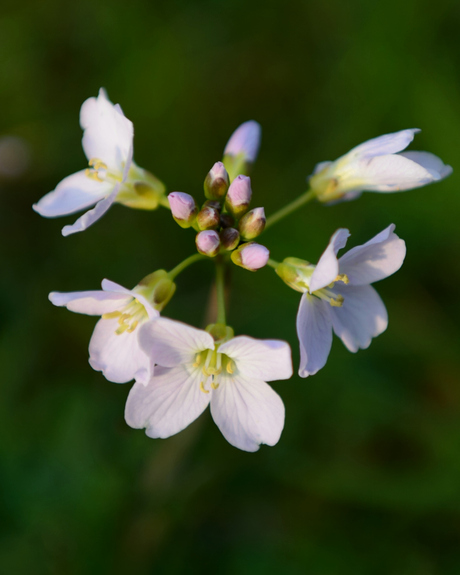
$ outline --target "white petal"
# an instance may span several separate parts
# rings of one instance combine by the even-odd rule
[[[337,259],[337,252],[344,247],[350,234],[347,229],[339,229],[332,236],[326,249],[321,256],[316,267],[311,277],[309,289],[310,293],[322,288],[332,283],[338,274],[339,267]]]
[[[432,153],[415,151],[410,151],[406,152],[403,152],[399,154],[420,165],[430,172],[435,180],[443,179],[451,174],[453,170],[451,166],[445,165],[441,159]]]
[[[110,195],[97,203],[95,207],[84,214],[76,220],[74,224],[65,226],[62,230],[62,235],[65,236],[78,232],[83,231],[93,224],[105,214],[114,202],[119,189],[118,184]]]
[[[147,383],[153,372],[153,361],[144,353],[139,344],[139,327],[131,333],[125,332],[117,336],[115,332],[119,325],[117,319],[100,319],[96,325],[89,346],[90,357],[89,362],[92,368],[103,373],[107,380],[117,383],[124,383],[135,379],[140,382]]]
[[[131,291],[123,286],[117,283],[107,279],[103,279],[101,283],[102,290],[106,292],[111,292],[130,295],[130,296],[134,297]]]
[[[332,322],[329,310],[331,307],[328,303],[314,296],[304,293],[301,300],[297,317],[297,332],[300,344],[300,359],[299,376],[304,377],[315,374],[326,364],[328,356],[330,352],[332,341]]]
[[[120,107],[112,104],[108,99],[105,91],[101,89],[97,98],[89,98],[83,103],[80,114],[80,126],[85,130],[82,143],[87,159],[98,159],[107,164],[110,168],[122,170],[129,157],[130,149],[133,143],[133,123],[125,117]]]
[[[359,349],[365,349],[370,345],[372,338],[382,333],[388,326],[388,315],[384,304],[375,289],[370,286],[345,286],[335,287],[334,291],[341,294],[344,298],[343,307],[331,307],[331,313],[334,331],[350,351],[355,352]]]
[[[175,434],[184,429],[204,411],[209,403],[211,394],[202,392],[200,388],[200,383],[203,377],[200,369],[196,369],[190,373],[182,365],[171,369],[160,367],[156,368],[155,375],[146,386],[136,383],[130,391],[125,410],[125,417],[127,424],[134,428],[146,428],[146,434],[153,438],[165,438]]]
[[[403,191],[423,186],[441,178],[437,174],[433,174],[424,167],[401,154],[394,155],[385,155],[374,157],[369,160],[364,159],[356,163],[355,169],[355,177],[358,182],[359,179],[359,189],[370,191],[385,192],[394,192]]]
[[[280,340],[261,340],[255,339],[245,336],[240,336],[230,340],[219,347],[219,352],[224,354],[233,359],[241,376],[248,379],[254,378],[264,381],[271,381],[289,379],[293,373],[290,347],[288,343]]]
[[[52,303],[57,306],[63,306],[74,312],[90,315],[100,315],[114,311],[127,304],[132,298],[131,294],[127,296],[122,294],[110,293],[95,290],[95,291],[68,292],[64,293],[60,292],[51,292],[48,297]]]
[[[382,279],[396,272],[401,266],[404,260],[406,253],[406,249],[405,242],[394,233],[395,225],[391,225],[364,244],[351,249],[339,259],[339,270],[341,274],[347,274],[350,285],[366,285]]]
[[[102,282],[102,289],[107,292],[113,292],[121,294],[126,294],[142,303],[150,319],[154,319],[160,316],[158,311],[153,307],[152,303],[134,289],[130,290],[108,279],[104,279]]]
[[[283,403],[278,394],[266,383],[257,379],[248,379],[240,376],[233,378],[226,377],[222,379],[218,389],[213,391],[211,399],[211,413],[214,420],[227,441],[232,445],[244,451],[253,452],[259,449],[260,444],[274,445],[278,442],[284,426],[285,411]]]
[[[113,184],[97,181],[85,175],[86,170],[82,170],[67,177],[58,184],[55,190],[42,197],[33,207],[36,212],[45,217],[57,217],[77,212],[93,205],[108,195],[113,187]]]
[[[224,151],[224,155],[228,154],[237,156],[238,155],[243,154],[248,162],[254,162],[257,156],[260,144],[261,136],[261,126],[255,121],[251,120],[242,124],[235,130],[227,143]]]
[[[416,133],[421,131],[418,129],[407,129],[401,131],[380,136],[369,140],[357,146],[347,153],[347,156],[362,156],[367,158],[386,154],[393,154],[406,148],[412,141]]]
[[[160,318],[152,322],[147,323],[141,328],[140,335],[140,343],[143,348],[154,360],[158,364],[165,367],[173,367],[180,364],[191,363],[195,362],[195,355],[200,352],[207,349],[214,349],[214,341],[211,335],[203,330],[196,329],[183,323],[165,318]]]

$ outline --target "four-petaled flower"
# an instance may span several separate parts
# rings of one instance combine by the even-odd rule
[[[317,164],[309,182],[319,201],[327,203],[355,199],[359,197],[363,191],[386,192],[398,192],[420,187],[445,178],[452,173],[452,168],[444,164],[440,158],[428,152],[411,151],[399,153],[409,145],[418,129],[407,129],[398,132],[384,135],[364,142],[333,162],[328,161]]]
[[[227,441],[238,448],[247,451],[256,451],[262,443],[273,446],[278,442],[284,425],[284,406],[280,396],[265,382],[290,378],[292,374],[290,347],[286,342],[275,340],[257,340],[246,336],[232,337],[231,328],[226,328],[226,337],[215,340],[210,333],[164,317],[144,325],[139,334],[140,343],[144,350],[158,365],[152,378],[146,386],[136,383],[131,390],[126,404],[125,419],[132,428],[146,428],[146,434],[153,438],[166,438],[184,429],[200,415],[210,403],[212,417]]]
[[[153,364],[150,357],[144,353],[139,344],[139,327],[147,321],[158,317],[159,313],[149,301],[147,288],[139,285],[131,291],[109,280],[105,279],[102,282],[102,290],[63,293],[59,292],[53,292],[49,294],[50,301],[57,306],[63,306],[72,311],[89,315],[100,315],[101,319],[96,324],[89,346],[89,362],[92,368],[103,373],[107,380],[117,383],[124,383],[135,379],[139,382],[146,384],[149,380],[153,372]]]
[[[123,113],[121,107],[110,102],[105,91],[102,87],[97,98],[89,98],[83,103],[80,113],[80,123],[84,132],[82,145],[90,167],[65,178],[59,183],[55,190],[45,195],[33,207],[36,212],[45,217],[55,217],[68,215],[96,205],[76,220],[75,224],[66,226],[61,230],[64,236],[83,231],[104,215],[115,201],[130,207],[141,209],[156,209],[165,190],[163,184],[154,176],[136,165],[133,161],[133,124]]]
[[[396,227],[392,224],[365,244],[352,249],[337,260],[337,251],[346,246],[349,231],[341,228],[334,234],[316,266],[295,258],[288,258],[278,266],[276,271],[289,286],[298,291],[303,292],[297,317],[297,331],[300,343],[301,357],[299,371],[301,377],[313,375],[325,365],[331,348],[333,330],[351,352],[369,347],[372,339],[387,329],[388,318],[385,306],[376,291],[370,284],[380,280],[396,272],[402,265],[406,252],[405,243],[393,231]]]

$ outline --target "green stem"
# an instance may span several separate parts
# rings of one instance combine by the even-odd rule
[[[311,190],[307,190],[306,192],[301,195],[295,200],[279,210],[269,217],[266,222],[265,230],[272,225],[293,212],[316,197],[316,193]]]
[[[225,296],[225,282],[224,280],[225,264],[221,261],[216,262],[216,283],[217,305],[217,318],[216,323],[218,323],[226,325]]]
[[[266,265],[268,265],[274,269],[279,265],[279,262],[276,261],[270,258],[269,259]]]
[[[190,256],[184,260],[171,270],[168,274],[171,280],[174,280],[176,276],[182,272],[186,268],[192,264],[198,261],[205,259],[210,259],[206,256],[199,254],[195,254]]]
[[[171,209],[170,206],[167,196],[162,195],[159,200],[159,205],[168,209],[169,210]]]

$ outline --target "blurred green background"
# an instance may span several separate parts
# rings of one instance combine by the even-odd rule
[[[394,221],[409,250],[403,269],[377,287],[389,310],[390,328],[366,350],[351,355],[336,337],[328,365],[314,377],[273,384],[286,404],[286,426],[278,446],[247,455],[227,444],[207,413],[181,434],[166,440],[152,440],[124,424],[123,409],[130,386],[110,383],[87,364],[87,347],[95,320],[51,306],[48,292],[97,289],[104,276],[129,287],[156,268],[170,268],[194,251],[193,233],[179,229],[165,210],[144,213],[117,206],[87,232],[63,239],[59,229],[76,218],[42,219],[30,206],[66,176],[85,167],[78,116],[81,103],[104,86],[113,102],[119,102],[135,127],[135,162],[157,174],[169,188],[200,196],[203,178],[221,154],[230,133],[243,121],[254,118],[263,125],[262,147],[253,174],[254,205],[264,205],[268,215],[304,190],[306,177],[318,161],[334,159],[365,139],[405,128],[423,128],[411,149],[429,150],[457,169],[460,152],[460,4],[445,0],[330,1],[148,0],[61,3],[56,0],[5,2],[0,10],[0,136],[18,136],[28,146],[29,166],[23,173],[0,175],[1,272],[0,277],[0,514],[0,572],[11,574],[165,574],[458,575],[460,571],[460,456],[459,317],[459,171],[440,184],[396,195],[365,194],[360,200],[331,207],[311,204],[262,236],[276,260],[291,255],[315,261],[338,226],[351,229],[350,247],[364,242]],[[230,320],[237,333],[287,339],[292,345],[296,368],[299,357],[294,325],[299,296],[281,283],[268,268],[254,274],[234,268]],[[179,277],[177,294],[165,312],[171,317],[202,327],[213,267],[201,262]]]

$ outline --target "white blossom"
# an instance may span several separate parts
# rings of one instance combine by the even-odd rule
[[[452,168],[444,164],[440,158],[428,152],[409,151],[401,153],[412,141],[419,129],[407,129],[398,132],[384,135],[364,142],[333,162],[321,162],[316,166],[313,174],[310,178],[310,186],[321,202],[333,202],[356,199],[360,196],[363,191],[386,192],[398,192],[420,187],[445,178],[452,173]]]
[[[225,341],[215,341],[211,334],[176,321],[161,318],[147,324],[140,330],[140,344],[157,365],[154,375],[146,386],[136,383],[131,390],[126,404],[125,419],[132,428],[146,428],[146,434],[153,438],[166,438],[184,429],[200,415],[210,403],[212,417],[228,442],[240,449],[247,451],[257,451],[260,444],[275,445],[279,440],[284,424],[284,406],[281,399],[266,382],[288,378],[293,374],[289,346],[286,342],[275,340],[257,340],[246,336],[232,337]]]

